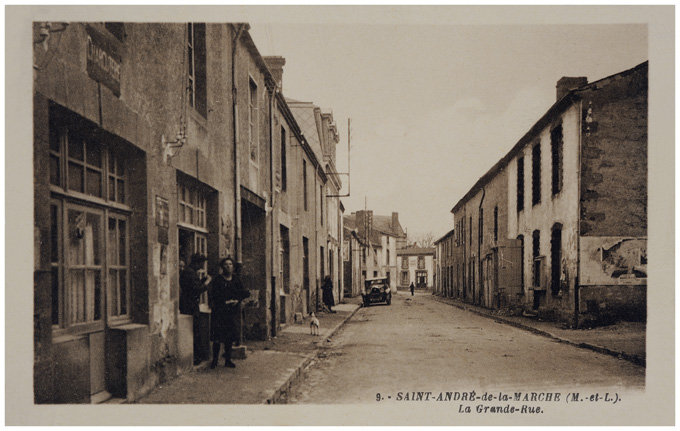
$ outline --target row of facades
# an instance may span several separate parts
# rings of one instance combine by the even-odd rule
[[[344,293],[348,298],[360,295],[366,279],[385,277],[393,292],[408,289],[411,283],[419,289],[431,289],[434,282],[434,262],[435,248],[407,247],[407,236],[399,221],[398,212],[393,212],[390,216],[374,215],[373,210],[361,210],[344,216],[343,228],[344,282]]]
[[[215,277],[220,259],[232,255],[244,284],[252,293],[243,306],[243,338],[262,341],[278,334],[282,325],[317,309],[320,283],[327,274],[333,279],[336,301],[342,300],[342,206],[338,192],[341,186],[335,165],[335,147],[340,139],[332,115],[311,104],[284,98],[282,91],[283,57],[261,57],[251,37],[248,24],[53,23],[35,22],[34,27],[34,220],[35,242],[34,297],[34,394],[36,403],[93,403],[116,397],[134,401],[161,382],[191,368],[193,356],[192,317],[178,314],[179,268],[195,252],[209,257],[204,271]],[[201,305],[201,329],[197,335],[207,360],[209,310],[205,296]]]
[[[636,67],[591,83],[584,77],[560,79],[557,84],[557,101],[495,166],[484,175],[452,209],[455,223],[452,230],[436,241],[437,261],[435,293],[492,309],[520,312],[558,321],[576,327],[604,324],[619,319],[646,320],[647,252],[647,133],[648,61]]]

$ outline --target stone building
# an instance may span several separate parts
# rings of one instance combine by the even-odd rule
[[[435,277],[436,271],[435,248],[410,247],[397,250],[397,266],[399,270],[398,289],[408,289],[412,282],[416,289],[429,289],[434,287]]]
[[[469,302],[493,308],[522,307],[543,317],[562,321],[575,326],[621,319],[646,319],[647,153],[647,96],[648,66],[646,62],[631,69],[591,83],[585,78],[563,78],[557,82],[557,101],[501,160],[484,175],[452,210],[455,220],[453,257],[455,268],[453,295]]]
[[[339,204],[329,210],[324,199],[299,180],[304,166],[311,182],[327,178],[323,163],[315,157],[282,95],[276,68],[259,54],[245,24],[163,23],[34,23],[34,223],[36,254],[34,274],[34,391],[36,403],[96,403],[115,397],[133,401],[161,382],[191,368],[193,360],[208,360],[208,328],[210,316],[206,295],[202,297],[198,329],[194,332],[192,316],[178,314],[179,270],[195,252],[209,257],[201,272],[216,276],[221,258],[234,256],[240,276],[252,295],[243,305],[243,339],[266,339],[278,333],[279,327],[310,307],[307,301],[290,299],[305,296],[305,268],[316,277],[324,266],[317,261],[316,212],[328,211],[341,220]],[[314,214],[297,226],[295,217],[307,198]],[[310,242],[307,256],[294,246],[306,240]],[[194,358],[194,338],[200,346]]]
[[[366,211],[362,210],[344,216],[344,224],[351,236],[345,244],[350,247],[351,260],[345,262],[345,276],[351,275],[353,279],[345,281],[345,291],[360,292],[364,282],[367,278],[382,277],[387,277],[392,290],[396,292],[398,283],[397,254],[398,244],[405,243],[406,235],[398,220],[398,213],[394,212],[389,216],[374,215],[372,210]]]
[[[308,233],[314,236],[315,249],[313,251],[318,257],[319,265],[312,297],[313,309],[317,311],[321,296],[320,288],[326,275],[330,277],[334,287],[333,291],[336,303],[343,298],[343,266],[342,246],[343,222],[339,192],[342,185],[336,167],[336,146],[339,141],[339,134],[331,113],[326,113],[312,103],[287,99],[288,104],[304,135],[315,161],[313,175],[305,178],[313,179],[306,188],[308,196],[312,196],[316,204],[311,210],[316,214],[315,221],[316,230]]]
[[[454,297],[454,277],[455,261],[453,257],[453,252],[455,245],[455,230],[453,229],[434,241],[435,253],[435,279],[433,293],[440,296]]]

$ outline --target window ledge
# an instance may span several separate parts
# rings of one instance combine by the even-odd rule
[[[76,335],[72,334],[63,334],[52,339],[52,344],[58,344],[75,341],[86,337],[89,334],[80,334]]]
[[[110,329],[117,330],[128,331],[132,331],[145,328],[148,328],[148,325],[135,323],[126,323],[115,326],[111,326]]]

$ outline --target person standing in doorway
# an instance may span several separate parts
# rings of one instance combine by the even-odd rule
[[[194,253],[191,257],[190,265],[180,272],[180,301],[179,306],[181,314],[189,315],[193,315],[193,329],[194,365],[200,364],[198,338],[200,310],[199,306],[200,300],[200,295],[208,289],[208,285],[211,281],[211,277],[207,275],[202,278],[197,272],[202,269],[207,257],[198,253]]]
[[[414,296],[414,293],[415,287],[413,282],[411,282],[410,285],[410,291],[412,296]]]
[[[210,339],[212,343],[213,358],[211,364],[211,369],[217,366],[222,343],[225,347],[225,366],[232,368],[237,367],[231,360],[232,344],[239,340],[239,322],[241,301],[250,296],[250,292],[243,287],[238,276],[234,271],[234,260],[230,257],[226,257],[220,261],[221,274],[214,279],[210,286],[209,297],[209,303],[211,310]]]
[[[329,313],[335,313],[331,307],[335,305],[334,298],[333,290],[333,286],[330,275],[326,275],[322,287],[322,299],[324,303],[328,309]]]

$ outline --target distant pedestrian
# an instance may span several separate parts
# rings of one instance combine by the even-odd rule
[[[322,299],[324,303],[328,309],[330,313],[335,313],[331,307],[335,305],[334,298],[333,289],[333,285],[330,276],[327,275],[324,280],[322,287]]]
[[[239,278],[234,272],[234,261],[230,256],[221,260],[220,265],[222,273],[216,277],[210,285],[209,298],[209,303],[211,310],[210,339],[213,343],[212,347],[213,353],[211,368],[216,368],[222,343],[225,347],[225,366],[232,368],[237,367],[231,360],[232,344],[239,340],[239,322],[241,301],[250,296],[250,292],[243,287]]]
[[[204,262],[208,259],[203,255],[196,253],[191,256],[190,264],[180,272],[180,301],[179,305],[180,313],[193,316],[194,354],[194,365],[200,364],[199,353],[200,348],[198,342],[199,324],[200,310],[199,306],[201,294],[207,290],[211,279],[208,275],[202,277],[197,273],[203,268]]]
[[[410,285],[410,291],[412,296],[414,296],[414,293],[415,287],[413,282],[411,282]]]

